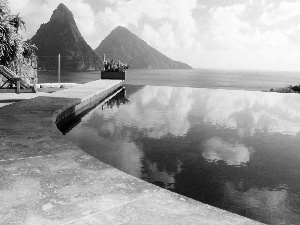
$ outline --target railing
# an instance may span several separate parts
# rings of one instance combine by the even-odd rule
[[[76,57],[70,56],[61,56],[60,54],[56,56],[39,56],[38,59],[38,64],[37,69],[40,70],[50,71],[57,72],[58,78],[58,82],[60,82],[60,77],[61,71],[68,71],[87,70],[95,70],[100,69],[96,62],[93,62],[84,60],[80,60]]]

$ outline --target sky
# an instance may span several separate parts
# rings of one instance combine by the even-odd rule
[[[61,3],[65,4],[73,13],[77,25],[82,35],[90,46],[95,49],[112,30],[118,26],[126,27],[133,33],[137,35],[150,45],[169,57],[189,64],[195,68],[269,70],[292,71],[300,71],[300,0],[8,0],[13,14],[19,13],[26,23],[27,28],[23,35],[27,39],[33,36],[42,23],[48,22],[54,9]]]

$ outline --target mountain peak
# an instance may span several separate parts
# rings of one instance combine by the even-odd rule
[[[63,21],[74,20],[74,18],[72,12],[62,3],[61,2],[55,10],[54,10],[50,20],[56,20]]]
[[[60,3],[57,8],[61,8],[68,9],[63,3]]]
[[[124,27],[118,26],[105,38],[95,50],[95,51],[100,57],[104,54],[109,58],[113,58],[129,64],[131,68],[138,69],[188,69],[192,67],[184,63],[178,62],[171,59],[161,53],[149,45],[143,40]]]
[[[111,31],[110,35],[115,35],[119,36],[126,35],[132,35],[132,34],[127,28],[120,26],[117,27]]]
[[[31,41],[38,47],[37,53],[38,57],[45,56],[55,56],[56,58],[59,53],[64,59],[61,65],[62,69],[81,70],[99,69],[101,65],[101,59],[95,54],[91,48],[86,42],[79,31],[75,21],[72,13],[65,5],[61,3],[54,11],[49,22],[41,25],[36,34],[32,37]],[[40,67],[47,69],[55,68],[57,63],[47,57],[45,57],[46,64],[40,63]]]
[[[120,26],[116,27],[113,31],[126,31],[130,32],[127,28]]]

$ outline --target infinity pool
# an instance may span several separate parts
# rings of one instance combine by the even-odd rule
[[[242,91],[237,91],[181,87],[129,86],[107,101],[102,103],[79,118],[70,126],[62,129],[68,138],[82,149],[100,160],[134,176],[175,192],[197,200],[265,223],[276,224],[300,224],[300,95]]]

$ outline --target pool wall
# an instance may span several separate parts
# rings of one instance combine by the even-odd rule
[[[63,108],[56,111],[53,116],[53,121],[55,124],[62,123],[66,120],[70,120],[74,118],[80,114],[84,111],[96,105],[116,90],[122,85],[122,82],[117,82],[117,83],[112,85],[112,86],[107,88],[107,89],[95,92],[79,100],[74,102],[69,105],[67,105]]]
[[[196,201],[161,188],[131,176],[96,159],[86,153],[65,138],[56,126],[58,122],[76,115],[95,104],[121,85],[120,81],[99,80],[46,95],[37,97],[12,104],[0,108],[0,224],[16,223],[21,224],[171,224],[261,224],[252,220]]]

